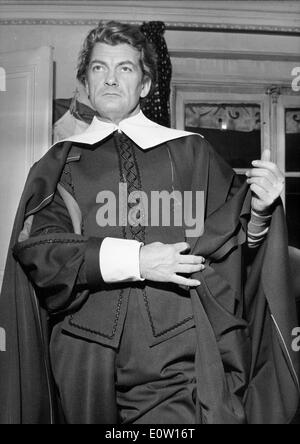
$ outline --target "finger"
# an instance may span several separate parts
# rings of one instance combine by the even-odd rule
[[[190,246],[189,243],[185,242],[181,242],[173,244],[174,247],[177,252],[182,252],[190,250]]]
[[[205,269],[205,265],[201,264],[194,265],[192,264],[178,264],[180,265],[176,266],[175,273],[182,273],[189,274],[204,270]]]
[[[265,151],[264,149],[261,155],[261,159],[257,160],[259,159],[253,161],[252,164],[256,162],[263,162],[272,163],[271,160],[271,151],[269,149],[265,149]]]
[[[201,264],[205,262],[205,258],[201,256],[193,255],[185,255],[179,254],[178,257],[179,255],[178,259],[180,264]]]
[[[246,173],[246,176],[250,178],[253,177],[264,177],[269,180],[270,183],[274,186],[276,185],[277,181],[277,177],[269,170],[261,168],[255,168],[250,170],[249,169]]]
[[[258,185],[260,187],[267,193],[268,193],[272,194],[275,190],[275,184],[273,185],[267,178],[263,177],[255,177],[247,179],[247,183],[251,185],[254,184]]]
[[[273,201],[272,196],[261,187],[259,185],[255,184],[251,184],[250,187],[251,191],[267,206],[268,206],[272,205]]]
[[[265,149],[262,153],[261,160],[264,161],[270,161],[271,159],[271,151],[269,149]]]
[[[201,283],[201,282],[195,279],[191,279],[182,277],[175,274],[170,280],[170,282],[172,282],[176,284],[191,287],[196,287],[202,284]]]
[[[277,178],[283,179],[283,176],[280,170],[276,164],[272,162],[260,160],[256,160],[252,162],[252,164],[254,167],[263,168],[268,170],[274,174],[276,178]]]

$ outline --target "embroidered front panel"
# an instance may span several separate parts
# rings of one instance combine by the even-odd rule
[[[82,149],[80,161],[70,164],[74,193],[83,215],[83,227],[85,235],[91,236],[135,239],[145,243],[157,242],[168,243],[181,242],[185,240],[185,226],[176,224],[174,214],[181,202],[171,199],[169,203],[170,216],[168,225],[164,223],[164,214],[154,214],[155,220],[153,225],[151,209],[152,192],[171,194],[174,190],[181,191],[182,184],[176,173],[177,170],[168,146],[164,144],[153,149],[145,151],[140,149],[124,135],[115,133],[112,137],[95,147]],[[126,288],[122,290],[122,285],[108,285],[100,291],[91,295],[80,311],[73,315],[69,320],[68,330],[102,343],[118,346],[126,314],[128,298],[131,290],[138,293],[139,304],[145,320],[145,325],[148,332],[150,345],[163,341],[189,328],[194,324],[188,290],[183,290],[175,285],[148,282],[124,284]],[[105,214],[103,210],[111,196],[115,196],[115,212]],[[138,197],[140,192],[147,196],[146,200]],[[103,225],[104,213],[107,218],[107,225]],[[130,220],[133,214],[136,221]],[[112,207],[107,204],[107,211]],[[125,190],[126,195],[120,195]]]

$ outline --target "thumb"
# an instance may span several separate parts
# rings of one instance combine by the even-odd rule
[[[187,251],[190,250],[190,246],[189,243],[185,242],[177,242],[179,243],[175,243],[174,246],[176,250],[176,251],[181,252]]]
[[[261,159],[263,161],[270,161],[271,159],[271,153],[270,149],[265,149],[262,154]]]

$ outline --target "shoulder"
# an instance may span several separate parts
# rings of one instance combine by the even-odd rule
[[[35,163],[33,167],[35,169],[46,168],[50,168],[56,165],[60,167],[66,162],[67,158],[71,156],[75,153],[78,153],[82,150],[72,142],[68,141],[62,142],[57,142],[51,146],[47,152],[43,156],[40,160]]]
[[[31,168],[27,179],[27,183],[31,184],[32,182],[39,183],[43,183],[43,184],[49,180],[50,182],[57,180],[66,162],[68,157],[72,150],[72,143],[68,142],[59,142],[50,147],[50,148]]]
[[[169,140],[167,144],[171,149],[180,151],[186,155],[190,154],[194,157],[203,156],[208,156],[213,149],[209,143],[201,134],[193,133],[187,133],[173,140]]]

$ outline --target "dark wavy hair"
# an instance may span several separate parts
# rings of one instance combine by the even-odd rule
[[[85,84],[88,69],[90,62],[93,49],[96,43],[103,43],[114,46],[120,44],[127,44],[138,50],[141,55],[141,67],[143,75],[151,79],[151,88],[148,95],[151,95],[154,91],[157,78],[157,58],[155,50],[153,46],[146,38],[140,30],[139,26],[121,23],[114,21],[110,21],[105,24],[101,23],[95,28],[91,30],[85,39],[79,55],[77,70],[77,79],[83,84]]]

